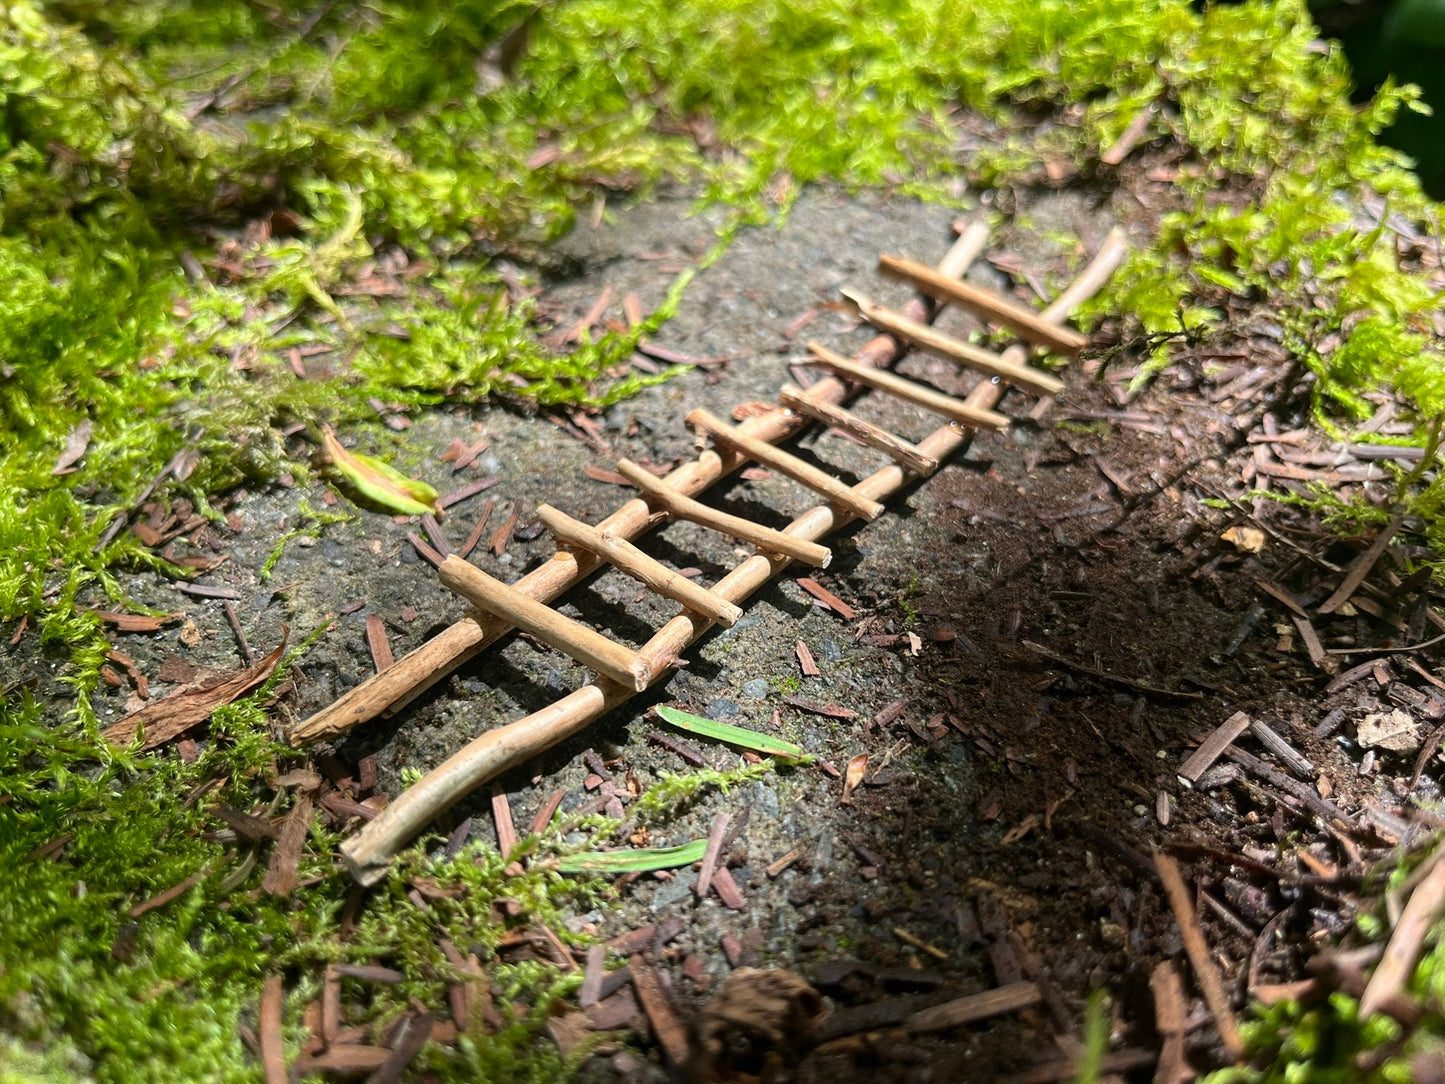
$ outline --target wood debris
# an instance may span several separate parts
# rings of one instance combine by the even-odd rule
[[[283,991],[282,975],[270,973],[264,981],[258,1020],[258,1027],[261,1058],[266,1084],[286,1084],[288,1080],[282,1029]]]
[[[856,617],[856,611],[850,606],[824,587],[811,577],[799,577],[796,583],[826,607],[830,609],[846,620],[851,620]]]
[[[1186,760],[1178,770],[1179,776],[1191,783],[1196,782],[1218,759],[1235,739],[1251,725],[1251,718],[1245,712],[1236,712],[1217,728]]]
[[[299,862],[311,827],[316,787],[298,788],[291,810],[284,821],[261,887],[263,892],[280,897],[289,896],[299,884]]]
[[[1185,949],[1205,1000],[1212,1014],[1222,1043],[1237,1062],[1244,1058],[1245,1048],[1219,972],[1197,922],[1189,890],[1184,881],[1176,860],[1155,849],[1153,860],[1183,938]]]
[[[1425,877],[1417,884],[1402,912],[1384,952],[1360,999],[1359,1012],[1362,1020],[1397,1003],[1406,992],[1406,987],[1423,949],[1425,937],[1445,906],[1445,861],[1439,853],[1430,860],[1432,865]]]
[[[207,686],[195,685],[184,687],[126,716],[103,732],[103,736],[114,745],[127,746],[142,734],[142,749],[148,751],[184,734],[207,720],[216,708],[233,702],[263,684],[274,672],[284,653],[286,642],[284,636],[282,643],[256,664]]]
[[[392,665],[395,661],[383,621],[379,615],[373,613],[368,615],[365,626],[368,643],[376,672],[381,673]]]
[[[629,962],[628,969],[631,975],[633,988],[651,1026],[653,1034],[672,1065],[680,1067],[687,1061],[689,1046],[685,1029],[680,1021],[656,975],[640,956],[633,956]]]
[[[958,998],[943,1004],[919,1010],[907,1016],[902,1022],[907,1032],[916,1033],[943,1030],[1002,1014],[1032,1007],[1042,1002],[1042,994],[1034,982],[1022,981],[981,993]]]
[[[819,676],[821,673],[805,640],[799,639],[796,643],[795,651],[802,675],[808,677]]]

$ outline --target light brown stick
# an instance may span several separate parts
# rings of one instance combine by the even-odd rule
[[[453,554],[444,560],[439,570],[441,583],[487,612],[503,618],[511,625],[529,633],[594,669],[607,678],[640,692],[646,688],[653,675],[646,662],[634,651],[609,639],[590,628],[488,575]]]
[[[627,541],[574,519],[544,503],[537,510],[537,515],[558,541],[567,545],[590,550],[655,592],[680,603],[728,627],[732,626],[742,615],[741,608],[664,566]]]
[[[1197,923],[1189,890],[1174,859],[1156,849],[1153,854],[1154,863],[1180,930],[1186,952],[1204,998],[1213,1016],[1222,1042],[1232,1057],[1238,1060],[1243,1058],[1245,1051],[1235,1015],[1229,1004],[1221,976]]]
[[[820,365],[851,380],[913,403],[964,426],[1000,430],[1008,426],[1009,420],[1006,416],[934,390],[892,373],[860,365],[811,340],[806,346]]]
[[[787,383],[780,391],[779,400],[783,405],[825,425],[835,428],[886,454],[915,474],[926,477],[938,469],[938,461],[922,455],[914,445],[840,407],[811,400],[798,387]]]
[[[817,467],[792,454],[742,433],[707,410],[698,407],[685,417],[686,424],[706,432],[718,442],[732,446],[756,462],[773,469],[809,488],[858,517],[870,522],[883,513],[884,507],[881,503],[861,496],[851,487]]]
[[[1042,1000],[1042,994],[1035,982],[1018,982],[1009,985],[966,996],[915,1012],[904,1020],[904,1028],[912,1033],[942,1030],[1008,1012],[1016,1011],[1039,1004]]]
[[[1039,395],[1054,395],[1063,389],[1063,382],[1057,378],[1030,367],[1022,361],[1014,362],[945,334],[929,326],[886,308],[850,290],[842,290],[843,296],[857,307],[863,318],[877,328],[904,339],[931,352],[958,362],[970,368],[1001,379]]]
[[[380,881],[395,854],[442,812],[479,785],[577,733],[634,695],[624,686],[604,681],[588,685],[532,715],[488,731],[461,749],[391,803],[357,835],[341,845],[342,855],[352,875],[365,886]],[[1061,322],[1073,307],[1099,289],[1128,253],[1121,231],[1114,231],[1081,277],[1045,311],[1046,318]],[[715,585],[714,590],[733,602],[741,602],[787,565],[789,558],[759,553],[742,562]],[[658,659],[664,667],[712,624],[700,615],[683,614],[666,624],[639,653],[646,659]],[[789,533],[805,539],[821,538],[849,520],[832,506],[819,506],[802,515],[789,525]],[[961,449],[971,435],[965,430],[945,425],[919,444],[920,451],[941,461]],[[909,478],[901,467],[892,463],[858,484],[858,490],[877,499],[901,488]],[[974,389],[969,398],[976,409],[992,407],[1003,394],[1004,387],[987,382]],[[1024,360],[1022,348],[1011,348],[1013,359]],[[950,273],[961,274],[964,267],[954,264]]]
[[[1368,983],[1359,1003],[1359,1015],[1362,1020],[1383,1008],[1398,995],[1402,994],[1423,948],[1425,938],[1438,916],[1445,894],[1445,861],[1438,861],[1415,889],[1401,914],[1383,955]]]
[[[697,524],[749,542],[768,552],[782,554],[814,567],[826,568],[831,561],[831,551],[827,547],[712,508],[672,490],[665,483],[625,457],[617,463],[618,471],[644,493],[650,504],[662,509],[676,518]]]
[[[881,254],[878,265],[884,273],[904,278],[919,289],[941,301],[958,304],[986,320],[1007,326],[1027,341],[1064,355],[1076,355],[1088,342],[1087,337],[1072,329],[1051,323],[1041,318],[1038,312],[1008,300],[991,291],[978,288],[966,282],[941,275],[934,269],[914,260]]]

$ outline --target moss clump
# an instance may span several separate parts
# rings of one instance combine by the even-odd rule
[[[56,728],[23,693],[0,704],[0,860],[10,872],[0,890],[0,1005],[0,1066],[40,1079],[151,1080],[252,1080],[258,1070],[238,1041],[238,1023],[253,1021],[262,979],[272,971],[286,974],[288,1038],[299,1043],[300,1009],[317,994],[316,979],[327,962],[384,963],[404,974],[395,987],[347,983],[343,1001],[347,1023],[380,1027],[407,1008],[409,997],[442,1006],[454,972],[438,945],[441,936],[481,952],[489,980],[532,1008],[492,1036],[470,1036],[453,1055],[434,1050],[427,1059],[443,1079],[559,1079],[521,1073],[561,1072],[562,1061],[543,1029],[550,1004],[569,987],[553,970],[535,963],[504,963],[492,957],[510,924],[545,923],[569,939],[559,907],[588,906],[598,887],[591,881],[563,878],[542,862],[513,877],[495,848],[473,845],[451,860],[433,860],[412,849],[367,901],[350,937],[341,938],[336,923],[350,883],[332,859],[338,836],[314,826],[301,866],[302,888],[283,901],[257,891],[267,863],[245,844],[223,845],[208,838],[221,824],[209,810],[218,802],[249,809],[266,792],[259,776],[292,750],[271,741],[262,692],[216,713],[209,750],[192,766],[162,754],[133,758],[111,752],[76,728]],[[132,919],[132,908],[191,877],[196,883],[176,900]],[[449,893],[420,908],[407,891],[420,878]],[[520,911],[514,923],[501,922],[493,905],[505,897]],[[557,838],[527,840],[527,854],[557,851]],[[469,1076],[477,1066],[510,1067],[503,1075]]]
[[[538,866],[524,878],[502,879],[497,859],[434,864],[412,850],[343,945],[333,931],[349,887],[327,858],[336,840],[318,829],[307,852],[309,884],[284,905],[261,896],[241,850],[206,838],[213,825],[194,788],[224,778],[211,798],[247,807],[264,794],[259,773],[281,756],[257,699],[217,713],[212,746],[196,765],[114,752],[98,740],[87,700],[107,639],[75,602],[122,599],[116,569],[157,566],[157,557],[123,533],[102,545],[108,527],[184,445],[199,453],[194,472],[161,488],[204,509],[206,496],[295,468],[282,424],[348,423],[370,415],[369,398],[420,405],[504,396],[553,406],[607,403],[639,386],[621,364],[677,302],[683,279],[650,322],[558,357],[544,345],[535,307],[508,287],[494,258],[535,265],[580,208],[682,176],[734,209],[733,227],[785,211],[803,183],[826,179],[958,203],[965,182],[1036,181],[1047,164],[1107,180],[1098,158],[1145,105],[1159,108],[1153,134],[1173,140],[1187,210],[1170,215],[1090,311],[1131,314],[1125,329],[1168,361],[1173,343],[1214,333],[1231,302],[1267,303],[1312,385],[1320,417],[1348,428],[1373,388],[1390,384],[1408,399],[1422,443],[1445,403],[1427,279],[1397,253],[1389,229],[1358,215],[1365,196],[1438,233],[1403,161],[1373,138],[1413,96],[1390,85],[1356,110],[1340,55],[1319,48],[1299,0],[1194,8],[1180,0],[885,1],[860,10],[840,0],[536,4],[383,0],[360,4],[18,1],[0,13],[0,485],[0,621],[30,616],[46,639],[71,650],[77,713],[61,724],[18,688],[0,697],[0,921],[0,1056],[26,1073],[125,1079],[254,1079],[235,1034],[268,971],[288,974],[290,1039],[319,965],[342,957],[391,962],[406,978],[395,991],[348,992],[348,1020],[377,1025],[413,995],[438,1003],[449,974],[435,947],[437,929],[495,946],[491,901],[504,892],[538,921],[554,922],[575,888]],[[554,980],[531,965],[498,965],[491,974],[532,1006],[502,1034],[422,1056],[443,1077],[556,1077],[559,1061],[538,1035]],[[463,899],[422,915],[403,890],[414,875],[466,887]],[[94,436],[75,474],[50,474],[68,434],[88,419]],[[297,380],[287,359],[292,348],[329,359],[330,378]],[[198,874],[196,885],[168,906],[130,920],[134,904]],[[991,138],[970,134],[967,111],[993,122]],[[1435,490],[1403,477],[1412,500]],[[694,786],[658,787],[658,801]]]

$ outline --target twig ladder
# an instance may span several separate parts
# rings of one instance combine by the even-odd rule
[[[1028,364],[1028,351],[1016,345],[996,355],[934,331],[927,323],[938,311],[928,300],[916,299],[897,313],[845,292],[867,320],[883,332],[850,359],[810,342],[814,362],[834,373],[805,391],[786,386],[777,409],[732,426],[702,409],[686,418],[714,447],[660,479],[625,458],[616,467],[642,494],[593,527],[544,504],[538,514],[562,547],[556,558],[508,586],[453,555],[441,563],[441,580],[478,607],[441,634],[296,727],[290,737],[298,745],[335,736],[382,713],[393,712],[515,627],[529,632],[598,672],[596,680],[529,716],[483,733],[403,793],[340,848],[353,876],[367,886],[381,879],[395,854],[446,809],[476,788],[582,729],[669,673],[683,651],[715,623],[731,625],[741,613],[740,603],[793,561],[826,568],[831,552],[817,541],[856,517],[869,522],[884,510],[883,501],[913,477],[926,477],[966,443],[972,428],[1003,429],[1009,418],[993,410],[1009,383],[1043,396],[1057,393],[1063,382]],[[1127,251],[1119,231],[1113,231],[1084,273],[1052,304],[1039,313],[972,287],[954,286],[987,243],[987,229],[976,223],[964,230],[937,270],[885,256],[884,267],[945,302],[957,303],[1056,353],[1075,354],[1086,340],[1062,324],[1073,308],[1099,290]],[[606,562],[683,606],[683,611],[634,652],[546,605]],[[697,502],[695,495],[750,461],[764,464],[820,494],[826,502],[804,513],[780,532]],[[758,550],[707,589],[654,562],[630,541],[668,518],[684,519],[754,544]],[[815,422],[838,428],[894,460],[852,487],[775,445]],[[936,412],[950,421],[917,444],[909,443],[841,408],[853,385],[869,387]],[[960,400],[883,370],[904,353],[908,341],[991,375]]]

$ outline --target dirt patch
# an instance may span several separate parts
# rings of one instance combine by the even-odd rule
[[[819,1045],[795,1069],[801,1079],[989,1079],[1068,1056],[1091,990],[1111,993],[1124,1046],[1153,1048],[1149,979],[1158,961],[1183,959],[1179,931],[1152,873],[1149,848],[1168,844],[1195,858],[1205,936],[1251,985],[1298,977],[1308,946],[1344,931],[1352,905],[1326,876],[1283,867],[1303,815],[1239,775],[1188,789],[1176,769],[1206,734],[1240,709],[1274,727],[1359,806],[1396,786],[1364,775],[1322,721],[1382,703],[1348,685],[1322,700],[1323,674],[1280,646],[1279,611],[1260,609],[1257,581],[1299,572],[1293,550],[1276,543],[1255,554],[1219,536],[1239,515],[1200,506],[1202,496],[1239,490],[1246,428],[1272,408],[1267,381],[1232,399],[1203,394],[1228,382],[1187,369],[1127,404],[1128,351],[1103,368],[1098,354],[1070,370],[1065,394],[1037,421],[1026,398],[1005,400],[1017,423],[1004,435],[983,435],[935,476],[892,501],[884,518],[833,539],[835,563],[816,579],[858,611],[850,621],[823,606],[789,573],[760,591],[735,627],[708,635],[673,679],[502,781],[517,823],[525,825],[557,787],[569,812],[596,804],[596,763],[639,786],[698,767],[653,741],[648,706],[662,701],[795,740],[834,768],[798,767],[700,802],[648,836],[659,847],[705,836],[718,812],[735,818],[724,862],[744,901],[737,910],[694,895],[695,869],[627,879],[610,906],[573,917],[574,928],[607,938],[681,916],[681,932],[651,954],[662,983],[687,1015],[738,965],[787,967],[831,998]],[[850,353],[868,334],[830,304],[846,283],[893,304],[907,291],[872,274],[879,251],[936,259],[952,238],[940,207],[819,192],[804,197],[782,230],[749,232],[694,284],[658,342],[688,354],[729,358],[608,409],[590,435],[567,420],[441,410],[414,418],[397,440],[400,465],[445,491],[494,474],[498,484],[456,507],[441,526],[456,547],[493,503],[474,561],[506,581],[549,559],[554,546],[531,518],[542,500],[593,522],[631,494],[585,472],[610,469],[617,455],[667,465],[694,454],[683,413],[773,398],[806,336]],[[379,616],[397,655],[416,647],[461,612],[406,538],[416,527],[370,512],[288,544],[265,583],[260,572],[281,536],[330,499],[321,483],[232,495],[229,526],[191,535],[186,552],[231,556],[205,582],[234,591],[237,621],[255,650],[270,650],[286,625],[303,631],[340,616],[304,663],[285,711],[302,718],[371,673],[365,621]],[[525,638],[512,637],[451,676],[420,701],[325,748],[347,766],[374,756],[382,793],[398,793],[403,769],[428,770],[476,734],[541,707],[589,679],[586,670]],[[580,231],[563,247],[545,302],[565,326],[607,289],[655,304],[679,268],[700,258],[715,222],[688,217],[681,194],[617,214],[615,225]],[[1116,221],[1128,225],[1138,205],[1071,192],[1024,192],[971,279],[1007,291],[1021,268],[1040,291],[1056,290]],[[141,672],[156,674],[173,657],[204,667],[236,664],[236,640],[221,608],[137,575],[123,586],[150,605],[185,614],[182,624],[123,642]],[[567,594],[564,611],[637,645],[676,611],[612,571]],[[970,1027],[905,1035],[906,1016],[935,1002],[1027,979],[1040,984],[1042,1005]],[[646,541],[647,551],[710,582],[751,550],[684,523]],[[785,478],[756,477],[724,481],[708,501],[778,527],[814,500]],[[635,1030],[643,1047],[591,1059],[588,1078],[663,1078],[662,1061],[636,1011],[613,1021]],[[879,460],[836,434],[812,433],[800,447],[845,478],[867,474]],[[914,409],[870,395],[855,409],[910,440],[934,426]],[[457,806],[432,830],[490,835],[490,800],[480,793]],[[958,393],[972,381],[936,359],[912,355],[900,369]],[[455,472],[439,457],[454,441],[490,443],[473,466]],[[1188,1041],[1205,1064],[1217,1054],[1207,1016],[1193,1016]],[[23,675],[65,676],[24,644],[12,654]],[[838,770],[865,752],[868,770],[846,803]],[[126,711],[123,686],[97,699],[103,720]],[[708,767],[738,767],[735,752],[703,746]],[[1297,405],[1280,404],[1270,424],[1300,425]],[[940,325],[964,334],[970,322],[949,312]],[[801,667],[800,640],[818,672]]]

